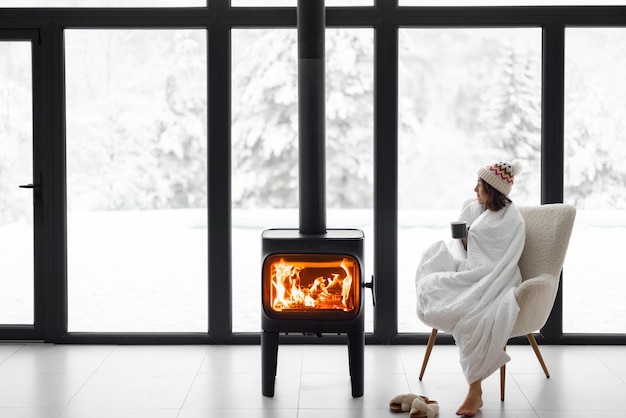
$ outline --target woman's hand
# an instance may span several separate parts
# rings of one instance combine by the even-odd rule
[[[467,233],[465,237],[463,238],[461,238],[461,242],[465,250],[467,251],[467,242],[470,228],[468,226],[467,231]]]

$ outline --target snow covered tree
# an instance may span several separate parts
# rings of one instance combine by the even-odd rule
[[[232,171],[232,206],[239,208],[296,208],[298,203],[297,179],[298,175],[297,130],[298,121],[297,106],[297,52],[295,31],[283,30],[254,31],[255,38],[249,43],[248,39],[243,40],[248,46],[240,59],[233,64]]]
[[[157,133],[158,137],[155,152],[162,178],[161,184],[167,185],[158,192],[161,202],[160,207],[171,208],[201,208],[207,206],[207,142],[206,57],[203,39],[204,32],[183,31],[176,32],[171,42],[166,45],[168,49],[167,54],[173,60],[172,67],[165,80],[166,106],[156,122],[158,126]]]
[[[523,174],[525,180],[532,176],[539,179],[535,169],[528,171],[528,167],[539,168],[541,156],[541,76],[540,67],[533,54],[510,45],[498,45],[500,53],[489,73],[484,75],[489,82],[478,102],[482,104],[477,115],[483,130],[477,134],[487,146],[497,150],[504,158],[522,160],[526,170]],[[527,181],[520,181],[516,186],[515,195],[527,198],[529,194],[536,193],[538,180],[534,183]]]
[[[626,158],[626,123],[622,116],[626,111],[626,84],[623,77],[623,69],[626,64],[626,42],[621,29],[603,29],[593,30],[586,29],[568,31],[569,48],[566,53],[565,144],[565,199],[581,208],[600,209],[612,208],[621,209],[626,208],[626,168],[623,163]]]
[[[233,144],[233,172],[232,197],[234,208],[295,208],[298,204],[298,160],[297,55],[296,32],[281,30],[255,31],[255,39],[240,59],[233,66],[234,75],[232,140]],[[327,206],[333,208],[355,208],[370,207],[373,200],[373,76],[372,33],[365,30],[327,30],[326,47],[326,110],[327,114],[326,135]]]
[[[330,208],[370,208],[373,204],[373,168],[374,164],[373,141],[373,33],[369,30],[328,30],[326,47],[328,57],[326,67],[326,103],[327,121],[326,130],[327,166],[327,203]]]
[[[30,162],[32,158],[32,93],[31,89],[30,48],[28,44],[17,44],[8,43],[0,46],[0,52],[3,57],[0,67],[0,197],[0,226],[18,221],[28,221],[29,214],[24,212],[24,208],[32,205],[32,192],[27,190],[19,189],[17,185],[31,182],[32,176],[32,166]]]
[[[202,41],[203,31],[131,31],[71,31],[67,32],[68,144],[68,206],[73,209],[105,210],[110,209],[153,209],[206,206],[206,87],[206,50]]]
[[[513,30],[447,29],[405,29],[400,32],[399,151],[399,208],[404,209],[432,209],[449,208],[458,203],[459,196],[471,197],[475,181],[474,175],[478,166],[492,163],[494,158],[517,158],[526,159],[538,164],[540,143],[540,71],[537,60],[537,31],[525,34]],[[529,183],[524,175],[515,191],[516,198],[526,192],[524,182]],[[529,50],[520,48],[520,43]]]

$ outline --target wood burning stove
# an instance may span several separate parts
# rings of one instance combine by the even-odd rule
[[[324,333],[343,333],[348,335],[348,355],[353,397],[363,396],[364,376],[364,304],[363,259],[364,235],[360,229],[327,229],[325,215],[325,86],[324,78],[325,18],[324,0],[298,0],[297,10],[298,22],[298,92],[299,114],[299,204],[300,223],[299,229],[267,229],[262,234],[262,375],[262,390],[264,396],[274,396],[279,337],[279,333],[300,333],[320,336]]]
[[[326,233],[317,235],[304,235],[295,229],[269,229],[262,234],[263,266],[262,283],[262,376],[263,396],[273,396],[276,373],[279,333],[302,333],[320,336],[324,333],[348,333],[348,355],[353,397],[363,396],[364,374],[364,341],[363,248],[364,236],[362,231],[354,229],[329,229]]]

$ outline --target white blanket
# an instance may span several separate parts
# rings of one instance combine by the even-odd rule
[[[447,244],[442,241],[436,242],[424,252],[416,274],[417,314],[421,321],[432,327],[452,334],[460,351],[460,362],[467,381],[471,383],[486,378],[511,359],[504,350],[520,309],[515,299],[514,290],[522,282],[518,264],[525,243],[525,228],[523,219],[515,205],[511,204],[497,212],[485,210],[476,200],[464,206],[460,219],[469,225],[467,252],[458,239]]]

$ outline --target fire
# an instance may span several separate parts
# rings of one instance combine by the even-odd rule
[[[352,311],[355,307],[355,298],[352,290],[358,280],[356,260],[346,257],[342,257],[331,260],[326,256],[317,256],[307,255],[305,261],[296,257],[278,256],[270,265],[271,286],[270,291],[271,308],[275,311],[318,309]]]

